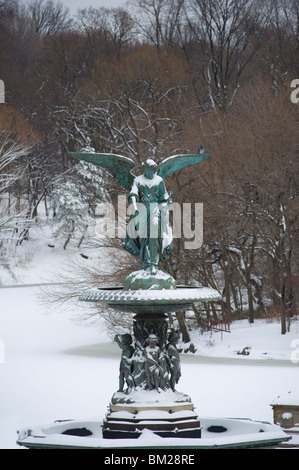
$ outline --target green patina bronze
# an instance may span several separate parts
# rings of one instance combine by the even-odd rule
[[[136,177],[133,172],[136,165],[132,159],[121,155],[111,154],[103,154],[91,152],[69,152],[69,155],[77,159],[97,165],[106,169],[110,172],[121,187],[129,191],[128,201],[133,210],[128,225],[123,247],[130,253],[142,261],[142,271],[146,271],[152,275],[156,275],[158,264],[171,254],[173,247],[173,238],[172,231],[169,221],[169,206],[172,202],[171,197],[166,190],[165,183],[166,177],[172,173],[200,163],[209,158],[212,154],[176,155],[167,158],[158,164],[151,159],[147,159],[142,165],[145,174]],[[153,284],[151,275],[141,277],[137,274],[126,280],[125,289],[143,289],[150,288]],[[157,288],[175,288],[173,281],[170,275],[167,280],[163,277],[156,276],[156,284]]]
[[[105,302],[110,308],[125,313],[135,314],[133,326],[134,334],[134,347],[131,335],[116,336],[115,341],[122,350],[119,380],[119,390],[113,396],[112,405],[136,403],[136,393],[152,391],[172,393],[170,402],[190,405],[190,397],[175,390],[181,374],[179,355],[176,346],[180,335],[176,332],[172,332],[167,339],[168,333],[167,314],[192,307],[192,302],[218,300],[222,297],[215,290],[208,288],[177,286],[174,278],[157,266],[173,251],[173,235],[169,220],[169,207],[172,203],[171,196],[167,191],[165,184],[166,177],[172,173],[202,162],[212,156],[201,151],[200,155],[175,155],[165,159],[158,164],[152,159],[147,159],[142,165],[143,173],[139,176],[134,175],[135,164],[133,160],[121,155],[96,153],[89,150],[85,152],[68,152],[71,156],[107,169],[114,177],[121,187],[128,191],[128,203],[132,210],[123,244],[125,250],[142,261],[142,268],[129,274],[124,281],[123,286],[112,288],[101,288],[81,295],[80,300],[92,302]],[[146,400],[151,397],[146,393]]]

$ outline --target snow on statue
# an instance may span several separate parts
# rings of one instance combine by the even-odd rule
[[[106,168],[112,174],[119,185],[130,192],[127,199],[133,208],[133,214],[129,222],[123,246],[128,252],[143,261],[142,269],[150,269],[151,274],[155,274],[159,262],[172,252],[172,232],[169,222],[169,206],[172,202],[164,183],[165,178],[171,173],[201,162],[209,158],[212,154],[188,155],[175,155],[167,158],[158,164],[149,158],[143,163],[144,175],[136,176],[131,172],[135,167],[135,162],[131,159],[122,155],[94,153],[92,148],[89,153],[81,152],[68,152],[73,157]]]

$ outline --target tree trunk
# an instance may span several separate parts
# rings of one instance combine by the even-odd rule
[[[246,278],[248,301],[248,319],[250,324],[253,324],[254,322],[254,309],[253,296],[252,285],[250,281],[250,272],[246,272]]]
[[[281,315],[281,333],[282,335],[286,334],[287,329],[286,328],[286,312],[282,304]]]
[[[74,232],[75,227],[75,223],[73,221],[72,224],[72,228],[69,232],[68,236],[65,242],[63,247],[64,249],[64,251],[67,247],[68,243],[69,243]]]
[[[180,329],[182,333],[182,339],[184,343],[186,343],[190,342],[190,337],[185,321],[185,311],[180,311],[182,312],[176,312],[176,316],[179,324]]]

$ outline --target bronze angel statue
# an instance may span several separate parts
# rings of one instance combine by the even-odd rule
[[[169,223],[169,206],[172,202],[171,198],[166,189],[165,182],[166,177],[174,172],[199,163],[209,158],[212,154],[205,154],[201,146],[199,154],[191,155],[174,155],[167,158],[158,164],[153,159],[149,158],[142,164],[144,174],[136,177],[133,172],[136,165],[132,159],[124,156],[115,154],[95,153],[92,148],[88,152],[69,152],[69,155],[77,159],[97,165],[106,169],[112,174],[119,185],[129,192],[128,203],[134,209],[129,221],[123,247],[134,256],[142,260],[142,266],[145,270],[149,268],[151,273],[155,274],[159,262],[164,260],[167,255],[171,254],[173,247],[173,239],[172,230]]]

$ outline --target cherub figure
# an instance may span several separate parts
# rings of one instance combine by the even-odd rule
[[[145,370],[147,381],[147,386],[149,390],[155,389],[159,392],[159,388],[163,388],[163,369],[160,364],[161,356],[161,351],[158,345],[159,341],[158,337],[154,334],[150,334],[146,341],[147,345],[144,350],[145,360]]]
[[[166,347],[168,362],[170,373],[170,385],[172,390],[175,391],[175,386],[178,382],[181,376],[181,370],[180,359],[178,351],[176,345],[180,338],[179,332],[171,332],[168,339],[169,342]]]
[[[133,380],[131,374],[131,368],[132,366],[131,359],[134,353],[134,348],[132,345],[132,336],[129,334],[123,334],[119,340],[119,335],[115,335],[114,339],[122,350],[122,353],[120,365],[119,386],[119,392],[123,392],[125,383],[126,382],[128,389],[129,393],[133,386]]]

